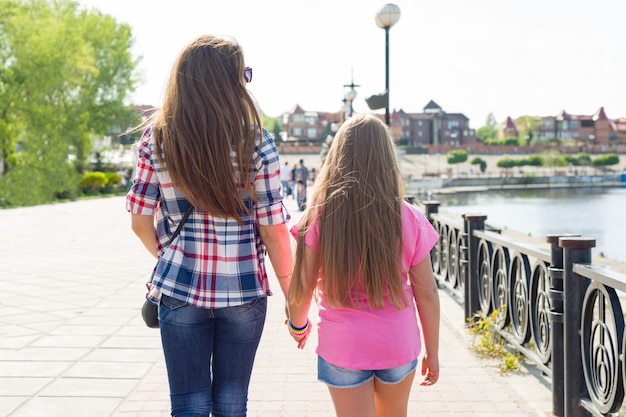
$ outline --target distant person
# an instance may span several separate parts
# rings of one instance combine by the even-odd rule
[[[440,310],[438,293],[430,260],[430,251],[440,237],[422,213],[403,200],[403,183],[397,162],[392,138],[387,127],[374,116],[359,115],[350,119],[339,129],[313,189],[310,205],[299,222],[290,230],[298,241],[292,282],[289,293],[289,312],[288,329],[300,348],[305,347],[312,325],[307,318],[313,295],[319,304],[318,341],[318,379],[327,384],[338,417],[370,416],[407,416],[408,401],[419,357],[423,355],[421,361],[422,385],[434,385],[439,377],[439,330]],[[425,349],[422,353],[421,331]]]
[[[163,106],[156,112],[139,142],[137,172],[126,200],[126,207],[131,213],[132,228],[146,248],[157,260],[150,284],[158,291],[158,318],[169,384],[172,416],[246,416],[248,389],[254,360],[266,318],[267,298],[271,294],[264,257],[266,250],[283,292],[287,294],[292,268],[292,252],[280,191],[278,154],[272,137],[261,125],[261,119],[246,85],[252,78],[251,69],[245,67],[243,53],[234,39],[205,35],[194,40],[181,51],[167,80]],[[193,210],[176,238],[166,245],[191,204]]]
[[[283,166],[280,171],[281,187],[282,195],[283,199],[285,199],[293,194],[291,182],[292,176],[292,171],[290,167],[288,162],[285,162]]]
[[[304,186],[304,192],[302,193],[298,192],[296,195],[297,199],[298,207],[303,207],[306,201],[302,201],[301,198],[305,198],[303,199],[306,200],[306,194],[307,184],[309,177],[309,172],[308,168],[304,164],[304,160],[300,159],[297,167],[295,171],[295,180],[297,184],[300,180]]]
[[[306,187],[303,180],[298,180],[296,183],[295,191],[297,200],[298,208],[299,211],[304,211],[306,207],[307,198],[306,193]]]
[[[296,188],[296,172],[298,168],[298,163],[294,164],[291,170],[291,179],[290,184],[293,191],[294,196],[297,194],[295,190]]]
[[[311,183],[312,186],[315,182],[317,174],[316,171],[315,167],[312,167],[309,174],[309,180]]]

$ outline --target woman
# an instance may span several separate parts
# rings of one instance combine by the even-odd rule
[[[207,35],[198,38],[185,47],[178,56],[166,85],[164,103],[151,120],[139,143],[137,169],[133,184],[127,196],[126,209],[131,212],[132,228],[146,248],[158,260],[150,283],[161,294],[158,312],[161,336],[169,380],[172,416],[246,416],[248,387],[255,355],[265,321],[267,296],[271,295],[264,260],[265,250],[269,256],[284,294],[288,291],[292,267],[292,254],[280,190],[278,155],[272,137],[263,128],[253,100],[246,87],[253,73],[245,66],[242,52],[236,40]],[[176,238],[166,245],[190,204],[193,210]]]
[[[374,116],[360,115],[350,119],[339,129],[315,184],[310,205],[301,220],[291,231],[298,240],[293,278],[289,294],[289,331],[302,349],[310,333],[311,325],[307,318],[313,294],[316,288],[319,306],[318,343],[318,379],[328,385],[338,417],[407,416],[408,400],[421,347],[420,328],[423,332],[425,349],[422,360],[423,385],[432,385],[438,380],[439,298],[428,254],[438,239],[437,233],[422,214],[403,200],[402,181],[391,136],[386,126]],[[419,314],[420,324],[416,317],[416,309]]]

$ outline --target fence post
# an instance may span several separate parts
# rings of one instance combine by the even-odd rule
[[[423,202],[425,209],[425,216],[431,223],[432,225],[432,219],[430,219],[430,215],[433,214],[438,213],[438,209],[440,205],[440,201],[431,200],[429,201],[425,201]]]
[[[595,245],[595,239],[580,237],[559,237],[559,245],[563,250],[563,304],[564,370],[564,415],[568,417],[580,417],[589,415],[579,404],[581,398],[587,396],[582,360],[580,329],[581,325],[582,307],[586,289],[589,284],[588,280],[574,275],[573,264],[590,264],[592,257],[591,250]]]
[[[468,254],[468,272],[466,275],[466,282],[464,283],[465,299],[464,305],[465,311],[465,320],[474,318],[474,316],[480,309],[480,303],[478,295],[479,279],[478,251],[479,239],[473,235],[475,230],[485,231],[485,225],[486,215],[478,214],[463,214],[464,224],[464,232],[467,236]]]

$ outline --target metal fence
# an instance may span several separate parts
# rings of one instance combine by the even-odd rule
[[[425,213],[441,237],[431,253],[433,267],[438,284],[444,287],[464,303],[465,320],[475,319],[479,313],[488,314],[497,311],[495,327],[507,343],[540,369],[552,380],[553,413],[557,416],[614,416],[620,409],[624,400],[624,388],[626,339],[624,331],[624,312],[618,295],[626,291],[626,276],[592,265],[591,251],[595,244],[595,239],[569,234],[547,235],[550,251],[504,237],[496,230],[488,230],[486,214],[467,214],[455,217],[439,213],[439,203],[435,201],[424,202]]]

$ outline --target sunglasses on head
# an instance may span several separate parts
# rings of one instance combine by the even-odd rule
[[[246,67],[244,70],[243,76],[246,82],[249,83],[252,81],[252,68],[250,67]]]

